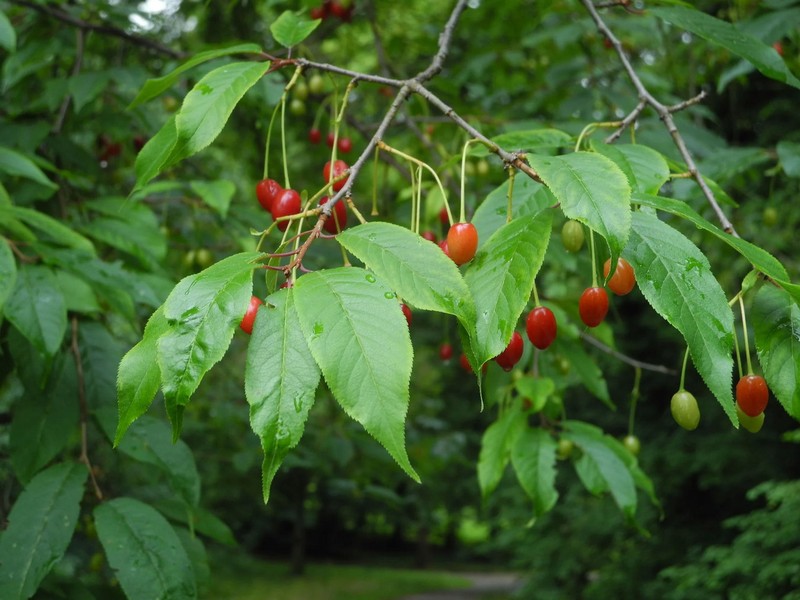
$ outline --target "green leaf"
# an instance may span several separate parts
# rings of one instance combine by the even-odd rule
[[[0,594],[2,598],[27,599],[33,595],[45,577],[63,556],[73,535],[78,518],[80,501],[83,495],[87,471],[84,465],[76,463],[62,463],[49,468],[33,478],[17,499],[8,518],[8,525],[0,540]]]
[[[164,235],[159,229],[159,221],[151,208],[143,202],[138,202],[122,197],[109,197],[84,203],[89,208],[107,218],[94,218],[87,224],[86,229],[94,237],[130,254],[144,262],[153,262],[160,263],[167,255],[167,243]],[[128,229],[121,230],[124,226]]]
[[[728,22],[719,19],[693,8],[677,7],[648,9],[655,15],[726,49],[738,56],[749,61],[764,75],[800,89],[800,81],[791,72],[775,50],[757,38],[750,35]]]
[[[602,371],[595,361],[583,348],[580,344],[561,335],[559,330],[560,338],[556,340],[557,347],[562,354],[568,356],[576,374],[588,391],[611,409],[616,411],[616,407],[612,401],[608,391],[607,384]]]
[[[3,312],[3,307],[15,286],[17,275],[16,261],[7,240],[3,239],[0,242],[0,316]]]
[[[552,379],[543,377],[535,377],[531,375],[525,375],[514,382],[514,386],[521,397],[531,401],[530,411],[535,413],[540,411],[545,405],[548,399],[556,389]]]
[[[6,302],[4,311],[7,319],[41,352],[52,355],[60,348],[67,326],[67,316],[65,302],[57,281],[52,271],[46,267],[25,265],[17,273],[16,284]]]
[[[84,251],[90,253],[94,253],[94,247],[90,240],[81,235],[59,221],[37,210],[15,206],[4,209],[0,208],[0,215],[5,212],[43,233],[49,239],[60,245]]]
[[[218,213],[222,218],[226,217],[232,199],[236,191],[236,188],[233,182],[223,179],[212,181],[194,181],[190,182],[190,187],[204,202]]]
[[[79,415],[77,395],[77,381],[74,363],[69,355],[62,355],[58,361],[57,370],[43,390],[26,382],[25,395],[19,400],[15,408],[10,430],[10,445],[11,463],[19,479],[24,482],[28,481],[44,466],[63,450],[77,427]]]
[[[483,497],[485,498],[494,491],[502,478],[506,466],[511,456],[511,450],[517,438],[526,428],[527,417],[519,410],[519,405],[515,403],[501,414],[495,422],[487,428],[482,438],[481,448],[477,467],[479,483]]]
[[[6,147],[0,147],[0,171],[12,176],[27,178],[51,189],[56,189],[59,187],[50,180],[32,160],[21,154]]]
[[[670,173],[667,161],[660,153],[648,147],[637,144],[617,144],[611,145],[593,142],[592,149],[610,159],[622,170],[634,192],[657,194],[660,189],[669,179]]]
[[[542,264],[552,228],[552,215],[549,210],[535,215],[528,215],[517,218],[502,227],[484,244],[466,269],[465,278],[474,298],[477,315],[475,343],[472,348],[480,365],[505,349],[532,292],[534,280]]]
[[[783,140],[777,143],[776,149],[781,166],[786,175],[790,177],[796,178],[800,177],[800,143]]]
[[[380,278],[391,286],[403,300],[420,309],[440,312],[456,316],[465,328],[470,328],[475,320],[475,309],[470,292],[457,267],[437,246],[405,228],[390,223],[372,222],[344,230],[335,238]]]
[[[206,74],[187,95],[175,120],[177,141],[170,155],[168,164],[174,164],[202,150],[215,140],[224,127],[236,105],[244,95],[269,69],[270,62],[239,62],[220,67]]]
[[[96,98],[109,84],[112,79],[112,73],[108,71],[90,71],[77,74],[70,77],[68,81],[68,88],[69,92],[72,96],[74,104],[74,111],[79,112],[87,104]]]
[[[221,520],[212,513],[200,507],[188,507],[182,502],[176,499],[164,498],[150,504],[173,522],[185,524],[196,532],[222,544],[235,547],[236,541],[230,528]]]
[[[131,425],[124,440],[117,446],[118,450],[138,461],[155,467],[166,474],[171,486],[181,497],[187,505],[194,507],[198,506],[200,495],[200,479],[192,452],[181,439],[172,444],[169,426],[162,420],[147,416],[141,416],[137,422]]]
[[[171,329],[159,337],[157,344],[157,355],[162,378],[162,387],[169,417],[173,425],[173,433],[176,439],[181,427],[182,407],[186,405],[207,371],[223,357],[229,346],[235,330],[245,313],[250,301],[252,289],[252,271],[257,266],[254,262],[261,254],[254,252],[247,252],[234,255],[220,261],[198,274],[184,278],[173,290],[164,304],[164,315]]]
[[[141,189],[164,169],[171,164],[170,159],[178,141],[178,135],[176,127],[176,118],[173,114],[156,134],[148,140],[137,156],[135,163],[136,183],[132,195]]]
[[[479,204],[471,221],[478,231],[479,243],[479,248],[501,227],[507,223],[507,210],[509,181],[507,180],[494,190]],[[512,218],[533,214],[537,214],[556,204],[556,200],[545,186],[527,177],[516,177],[514,184],[512,198]]]
[[[117,377],[117,390],[119,418],[114,440],[114,447],[119,444],[128,428],[136,419],[147,411],[157,392],[161,382],[161,375],[157,360],[157,340],[170,330],[162,306],[151,315],[145,328],[142,340],[127,352],[120,362]]]
[[[570,440],[584,452],[583,460],[589,463],[596,472],[602,482],[602,487],[609,490],[617,505],[630,521],[634,520],[637,504],[636,490],[633,478],[625,463],[618,456],[611,444],[617,441],[605,435],[596,427],[576,421],[565,421],[562,437]],[[600,488],[594,485],[595,490],[589,490],[595,493]]]
[[[709,222],[698,214],[685,202],[659,196],[652,196],[640,194],[635,194],[633,199],[635,203],[639,204],[674,214],[690,221],[698,228],[711,233],[737,251],[750,262],[757,269],[773,279],[780,280],[789,279],[786,270],[780,262],[765,250],[745,240],[732,236]]]
[[[320,372],[303,335],[290,289],[277,292],[269,297],[267,305],[259,310],[248,347],[245,377],[245,394],[250,407],[250,421],[252,429],[260,439],[264,453],[262,468],[262,483],[264,503],[268,502],[271,483],[286,454],[300,442],[309,410],[314,402],[316,389],[319,383]]]
[[[171,87],[177,81],[181,74],[203,63],[214,59],[233,54],[260,53],[262,49],[256,44],[249,43],[200,52],[165,76],[147,80],[144,85],[128,108],[133,108],[159,95]]]
[[[631,188],[625,175],[616,164],[607,158],[596,153],[577,152],[570,154],[552,157],[528,155],[529,162],[561,204],[561,208],[567,217],[584,223],[606,239],[614,263],[628,240],[631,220],[630,211]]]
[[[186,553],[192,569],[196,586],[201,593],[206,589],[210,580],[211,573],[208,558],[205,547],[201,539],[195,535],[193,531],[183,527],[174,527],[174,530]]]
[[[294,301],[301,326],[313,356],[320,368],[330,390],[348,415],[360,423],[389,453],[406,473],[415,480],[419,478],[410,463],[406,452],[404,424],[409,402],[409,389],[413,351],[407,324],[393,291],[374,275],[360,268],[350,267],[315,272],[299,277],[293,289]]]
[[[101,308],[98,303],[96,295],[88,283],[69,272],[63,270],[55,271],[58,284],[64,298],[67,312],[73,312],[88,315],[96,315],[101,312]]]
[[[307,38],[320,24],[321,20],[317,19],[311,20],[304,17],[301,14],[286,10],[270,26],[270,30],[275,40],[280,44],[288,48],[295,46]]]
[[[170,523],[154,509],[136,499],[123,497],[100,504],[94,510],[96,529],[109,563],[127,597],[136,598],[190,599],[198,597],[190,560]]]
[[[14,29],[4,12],[0,9],[0,46],[6,49],[8,52],[13,53],[16,49],[16,34]]]
[[[548,432],[540,428],[525,428],[516,438],[511,450],[511,461],[521,485],[533,502],[536,517],[541,516],[553,508],[558,500],[558,493],[555,488],[556,467],[555,469],[557,443]]]
[[[757,293],[751,311],[750,320],[753,325],[756,347],[760,364],[771,391],[790,415],[796,419],[800,419],[800,308],[785,291],[765,284]]]
[[[561,149],[572,145],[573,137],[568,133],[555,129],[546,129],[539,129],[507,132],[494,137],[490,140],[496,145],[508,151],[544,154],[554,154]],[[487,156],[491,153],[483,144],[477,144],[470,152],[471,157]]]
[[[651,214],[636,211],[633,216],[633,225],[630,242],[623,255],[634,268],[638,285],[645,298],[656,312],[682,333],[687,343],[695,367],[734,425],[738,424],[732,396],[733,342],[733,316],[724,292],[712,272],[707,258],[689,239]]]

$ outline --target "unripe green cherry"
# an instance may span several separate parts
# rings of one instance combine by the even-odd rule
[[[685,390],[680,390],[671,397],[670,407],[671,413],[677,424],[687,431],[691,431],[697,428],[700,420],[700,413],[697,401],[691,393]]]
[[[290,103],[289,109],[292,114],[298,116],[304,115],[306,111],[306,107],[304,102],[298,98],[294,97]]]
[[[322,76],[316,73],[310,77],[308,84],[309,91],[313,94],[322,94],[325,87],[325,83]]]
[[[736,409],[739,422],[744,429],[752,433],[758,433],[763,426],[765,418],[765,413],[763,412],[753,418],[749,416],[741,410],[741,409],[737,404]]]
[[[637,436],[631,435],[626,435],[622,442],[625,447],[629,452],[635,456],[639,454],[641,447],[640,441]]]
[[[304,101],[306,100],[309,94],[309,87],[303,79],[299,79],[295,85],[293,90],[293,94],[294,98]]]
[[[563,460],[569,459],[573,452],[574,448],[574,444],[571,440],[564,438],[560,438],[558,442],[557,449],[557,458]]]
[[[567,220],[562,228],[561,236],[563,245],[566,250],[573,253],[580,250],[584,242],[585,236],[582,224],[574,220]]]

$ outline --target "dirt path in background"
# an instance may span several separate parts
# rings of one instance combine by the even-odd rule
[[[458,590],[435,591],[405,596],[397,600],[477,600],[490,594],[506,594],[510,597],[513,592],[521,587],[522,581],[518,574],[510,573],[459,573],[452,574],[468,579],[472,582],[472,587]]]

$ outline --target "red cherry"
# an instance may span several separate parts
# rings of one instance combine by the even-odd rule
[[[772,44],[773,47],[780,56],[783,56],[783,47],[781,41],[777,41]]]
[[[588,327],[597,327],[604,319],[608,311],[608,295],[604,288],[598,287],[592,287],[585,290],[581,296],[579,302],[579,311],[581,319]]]
[[[401,309],[407,321],[408,326],[411,327],[412,321],[412,312],[410,308],[404,303],[401,303]]]
[[[439,219],[442,224],[449,227],[450,223],[448,213],[446,207],[443,207],[439,212]]]
[[[137,152],[141,150],[147,142],[147,138],[141,134],[137,134],[133,139],[133,143],[134,147]]]
[[[469,361],[464,353],[462,353],[459,358],[459,362],[461,367],[467,372],[469,373],[473,373],[473,371],[472,367],[469,362]]]
[[[746,375],[740,379],[736,386],[736,401],[739,407],[744,413],[750,417],[756,417],[763,413],[767,405],[769,398],[769,391],[766,383],[763,377],[756,375]]]
[[[349,167],[343,160],[336,160],[333,164],[333,173],[331,173],[331,161],[327,161],[323,169],[323,174],[324,180],[327,184],[331,179],[335,179],[347,171]],[[338,191],[342,189],[346,183],[348,178],[345,178],[333,184],[333,190]]]
[[[329,132],[326,139],[326,143],[329,148],[333,148],[335,137],[333,132]]]
[[[274,201],[272,207],[272,212],[273,216],[276,220],[283,217],[300,213],[302,205],[301,199],[298,192],[291,189],[286,189]],[[278,228],[281,232],[286,230],[290,222],[287,220],[278,223]]]
[[[447,237],[448,256],[459,266],[468,262],[474,257],[478,243],[478,236],[477,231],[473,224],[469,223],[455,223],[448,232]]]
[[[440,346],[439,355],[442,361],[447,361],[452,358],[453,350],[452,345],[446,342]]]
[[[450,257],[448,249],[447,239],[446,238],[441,241],[438,244],[441,249],[446,256]]]
[[[550,346],[555,339],[557,334],[557,324],[556,319],[551,310],[542,306],[533,309],[528,315],[526,322],[526,331],[529,339],[536,348],[543,350]]]
[[[274,202],[284,191],[281,185],[276,181],[272,179],[263,179],[256,185],[256,193],[258,201],[265,210],[271,212]]]
[[[321,141],[321,131],[316,128],[312,128],[309,132],[309,139],[310,143],[315,144],[319,144]]]
[[[338,149],[341,153],[345,154],[349,153],[352,149],[352,140],[348,137],[343,137],[338,140]]]
[[[635,274],[633,268],[628,261],[621,257],[618,258],[617,267],[613,275],[608,281],[607,286],[617,295],[625,295],[631,292],[635,285]],[[610,258],[605,261],[603,269],[604,277],[607,277],[610,270]]]
[[[346,227],[347,217],[347,213],[344,200],[340,200],[336,204],[331,215],[326,220],[323,225],[323,228],[328,232],[334,235]],[[320,199],[320,206],[326,204],[329,200],[329,196],[325,196]]]
[[[245,314],[240,323],[240,327],[246,334],[251,334],[256,316],[259,308],[263,304],[262,300],[255,296],[252,296],[248,307]]]
[[[495,360],[505,371],[509,371],[518,363],[522,356],[524,348],[523,338],[516,330],[513,334],[509,343],[505,350],[495,357]]]
[[[330,13],[339,18],[343,21],[348,22],[352,19],[353,4],[346,5],[336,1],[332,1],[329,6]]]
[[[311,19],[325,19],[328,15],[327,5],[323,5],[312,8],[309,15]]]
[[[434,232],[430,231],[426,231],[421,234],[423,238],[434,243],[436,243],[436,236]]]

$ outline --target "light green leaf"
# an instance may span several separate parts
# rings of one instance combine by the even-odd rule
[[[598,428],[576,421],[565,421],[562,437],[570,440],[583,451],[584,455],[582,459],[591,464],[602,481],[602,487],[609,490],[617,505],[630,521],[634,520],[637,504],[636,490],[633,478],[625,463],[618,457],[616,451],[609,446],[613,442],[620,443],[605,435]],[[600,486],[593,485],[593,494],[600,490]]]
[[[314,272],[300,277],[293,288],[294,301],[301,326],[313,356],[320,368],[330,390],[348,415],[363,425],[367,432],[377,439],[407,474],[415,480],[420,480],[409,461],[405,446],[405,421],[409,400],[409,389],[413,352],[407,324],[393,291],[374,275],[360,268],[348,267]]]
[[[10,431],[10,445],[11,463],[19,479],[24,482],[28,481],[44,466],[63,450],[77,427],[79,415],[77,395],[77,382],[74,361],[58,359],[57,370],[43,389],[26,384],[25,394],[16,405]]]
[[[64,298],[67,312],[73,312],[88,315],[95,315],[101,311],[101,307],[98,303],[97,298],[92,288],[88,283],[69,272],[63,270],[59,270],[55,272],[58,284]]]
[[[226,217],[232,199],[236,191],[236,188],[233,182],[223,179],[212,181],[194,181],[190,182],[190,187],[204,202],[218,213],[222,218]]]
[[[16,218],[41,232],[45,238],[50,239],[60,245],[94,254],[94,245],[89,240],[61,222],[40,211],[23,207],[13,206],[8,208],[0,208],[0,215],[7,211],[11,217]]]
[[[32,597],[42,581],[64,554],[74,533],[78,518],[80,501],[84,492],[84,484],[88,474],[85,466],[77,463],[62,463],[51,467],[35,476],[16,500],[8,517],[8,525],[0,540],[0,594],[2,598],[26,599]]]
[[[267,305],[259,309],[248,348],[245,378],[245,394],[250,407],[250,421],[252,429],[260,439],[264,453],[262,468],[262,484],[264,503],[268,502],[271,483],[285,456],[301,439],[308,413],[315,400],[315,392],[319,383],[320,373],[303,334],[294,304],[293,289],[280,291],[270,296]]]
[[[177,141],[169,158],[168,164],[174,164],[202,150],[215,140],[224,127],[237,103],[244,95],[269,69],[270,62],[239,62],[220,67],[206,74],[187,95],[175,120]]]
[[[0,239],[0,315],[3,315],[3,307],[15,286],[17,275],[16,261],[6,239]]]
[[[517,438],[526,428],[527,418],[519,409],[519,405],[515,403],[501,414],[497,420],[487,428],[483,435],[477,468],[478,472],[478,479],[482,494],[485,498],[494,491],[502,478],[506,466],[511,456],[511,450]]]
[[[723,21],[696,9],[683,7],[664,7],[648,9],[655,15],[726,49],[738,56],[749,61],[764,75],[800,89],[800,81],[791,72],[774,48],[738,28],[729,22]]]
[[[14,29],[4,12],[0,9],[0,46],[6,49],[8,52],[13,53],[16,49],[16,34]]]
[[[389,223],[373,222],[346,229],[335,238],[380,278],[391,286],[403,300],[420,309],[441,312],[456,316],[465,327],[470,328],[475,319],[475,309],[470,292],[458,269],[452,261],[446,257],[439,247],[405,228]]]
[[[711,233],[737,251],[744,257],[753,264],[755,268],[772,278],[778,280],[784,280],[789,279],[786,270],[780,262],[765,250],[747,241],[729,234],[706,220],[697,213],[685,202],[659,196],[652,196],[640,194],[635,194],[633,199],[635,203],[639,204],[674,214],[690,221],[698,228]]]
[[[200,273],[181,280],[164,303],[164,315],[171,329],[160,336],[157,342],[157,355],[162,378],[162,387],[169,417],[173,425],[173,433],[176,440],[181,427],[183,409],[207,372],[223,357],[249,304],[252,290],[252,272],[261,253],[247,252],[231,256],[216,263]]]
[[[555,469],[557,443],[548,432],[540,428],[525,428],[516,438],[511,450],[511,461],[521,485],[533,502],[535,515],[540,516],[552,509],[555,505],[559,495],[555,488],[556,467]]]
[[[205,62],[228,55],[235,54],[260,53],[261,49],[258,45],[249,43],[200,52],[165,76],[147,80],[144,85],[128,108],[133,108],[159,95],[169,88],[177,81],[181,74]]]
[[[471,221],[478,231],[479,249],[501,227],[507,223],[507,210],[509,181],[507,180],[491,192],[487,196],[479,205]],[[514,184],[512,198],[512,218],[539,213],[557,202],[550,191],[543,185],[527,177],[516,177]]]
[[[623,255],[633,266],[639,288],[655,311],[682,333],[687,343],[695,367],[734,425],[738,425],[732,396],[733,342],[733,316],[724,292],[712,272],[707,258],[688,238],[653,215],[637,210],[633,216],[633,225],[630,242]]]
[[[756,347],[760,364],[771,391],[790,415],[796,419],[800,419],[800,308],[785,291],[765,284],[757,293],[751,311],[750,320],[753,325]]]
[[[172,444],[169,428],[165,421],[147,416],[143,416],[131,425],[124,440],[117,446],[118,450],[138,461],[156,467],[166,475],[172,487],[188,506],[194,507],[198,506],[200,495],[200,479],[192,452],[181,439]]]
[[[157,392],[161,381],[161,375],[157,360],[157,340],[170,329],[162,306],[151,315],[145,328],[142,340],[127,352],[120,362],[117,377],[117,390],[119,418],[114,441],[114,447],[119,444],[128,428],[136,419],[147,411]]]
[[[555,154],[561,149],[570,146],[574,143],[571,134],[555,129],[539,129],[507,132],[494,137],[490,140],[495,144],[505,150],[513,152],[524,152],[542,154]],[[487,156],[491,153],[483,144],[477,144],[470,150],[470,155],[476,157]]]
[[[176,127],[176,118],[173,114],[156,134],[148,140],[137,156],[135,163],[136,183],[132,195],[143,188],[151,180],[159,174],[162,170],[170,165],[170,158],[179,138]]]
[[[528,400],[531,402],[530,411],[535,413],[540,411],[545,405],[548,399],[556,389],[552,379],[544,377],[528,375],[524,375],[515,381],[514,385],[519,396]]]
[[[40,351],[49,355],[54,355],[61,345],[67,326],[67,316],[65,302],[57,281],[52,271],[46,267],[26,265],[17,272],[16,285],[6,301],[4,312],[8,320]]]
[[[561,204],[561,208],[567,217],[584,223],[606,239],[614,263],[628,240],[631,220],[630,211],[631,189],[626,177],[617,165],[607,158],[596,153],[577,152],[553,157],[528,155],[529,162]]]
[[[646,146],[638,144],[617,144],[611,145],[593,142],[592,149],[610,159],[622,170],[634,192],[657,194],[660,189],[669,179],[670,173],[667,161],[660,153]]]
[[[169,522],[153,508],[133,498],[122,497],[98,505],[94,511],[94,515],[97,532],[109,563],[127,597],[132,598],[192,599],[197,597],[196,585],[190,561],[179,539]]]
[[[307,38],[320,24],[322,20],[316,19],[312,20],[306,18],[300,14],[287,10],[280,15],[270,26],[270,30],[275,40],[280,44],[288,48],[295,46]]]
[[[50,180],[32,160],[17,152],[6,147],[0,147],[0,171],[12,176],[27,178],[51,189],[56,189],[59,187]]]
[[[783,140],[777,143],[776,149],[781,166],[786,175],[790,177],[796,178],[800,177],[800,143]]]
[[[481,248],[466,269],[465,278],[474,298],[477,315],[476,326],[476,337],[472,346],[479,365],[495,356],[505,349],[515,329],[519,318],[529,299],[535,278],[542,264],[549,241],[552,224],[552,215],[549,210],[535,215],[528,215],[517,218],[500,228]]]

